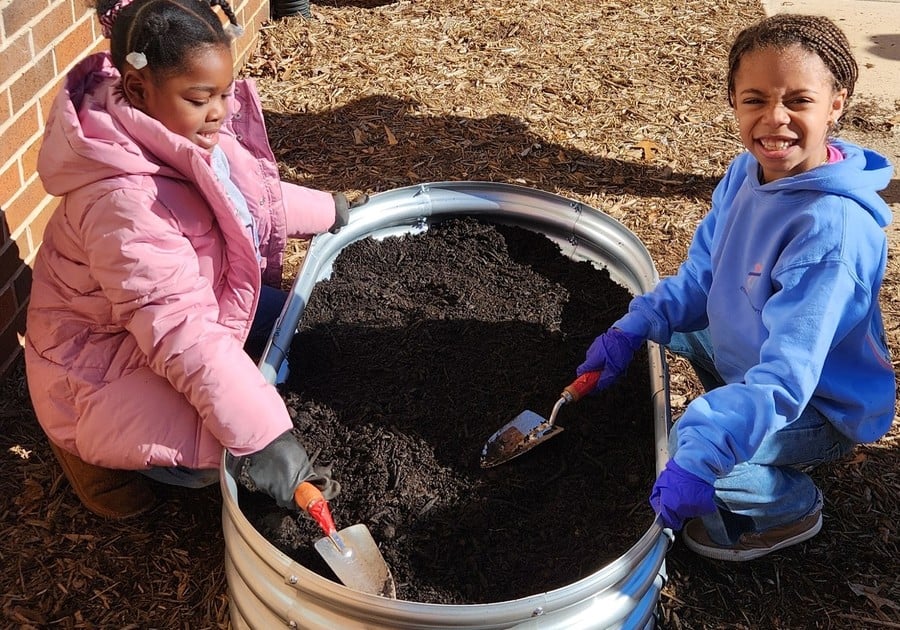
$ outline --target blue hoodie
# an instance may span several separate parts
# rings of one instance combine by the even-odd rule
[[[895,377],[885,339],[878,297],[886,266],[887,242],[883,228],[891,222],[891,210],[877,193],[888,185],[893,170],[887,159],[872,150],[833,140],[845,159],[765,184],[758,180],[758,161],[748,152],[736,157],[714,192],[711,212],[700,222],[684,262],[674,276],[664,278],[651,292],[633,298],[628,313],[613,326],[666,345],[675,331],[689,332],[709,328],[716,367],[726,384],[693,400],[679,420],[678,465],[710,482],[729,473],[736,464],[750,460],[765,438],[797,419],[808,404],[820,411],[840,432],[856,442],[876,441],[889,430],[895,408]]]

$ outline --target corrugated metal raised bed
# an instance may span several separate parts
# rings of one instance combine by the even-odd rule
[[[665,555],[672,536],[655,521],[627,552],[591,575],[563,587],[514,600],[472,605],[447,605],[387,599],[354,591],[316,574],[286,556],[255,530],[240,510],[233,460],[225,455],[222,480],[226,564],[232,623],[237,628],[363,628],[404,629],[445,628],[538,628],[557,629],[592,628],[653,628],[659,595],[665,579]],[[282,382],[286,376],[287,354],[313,288],[331,273],[331,264],[346,246],[360,239],[425,233],[430,225],[450,217],[473,216],[528,229],[549,237],[571,260],[587,260],[608,270],[612,279],[634,293],[645,292],[659,279],[649,254],[634,234],[606,214],[556,195],[519,186],[482,182],[438,182],[381,192],[353,213],[350,224],[337,233],[314,237],[281,318],[273,331],[260,367],[269,382]],[[648,344],[653,419],[656,468],[663,466],[670,420],[664,356],[659,345]]]

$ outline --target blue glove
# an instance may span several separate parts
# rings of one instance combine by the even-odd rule
[[[659,515],[664,526],[676,531],[681,529],[686,519],[715,512],[717,508],[714,501],[715,490],[713,486],[699,477],[683,469],[673,460],[669,460],[653,486],[649,501],[655,513]]]
[[[616,328],[610,328],[607,332],[597,337],[587,351],[585,361],[575,370],[578,376],[590,371],[601,371],[601,376],[593,391],[599,391],[605,389],[621,376],[631,361],[634,353],[644,343],[644,338],[633,335]]]

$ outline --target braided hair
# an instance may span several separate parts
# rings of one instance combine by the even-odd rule
[[[218,45],[229,47],[234,36],[242,32],[234,12],[227,0],[95,0],[95,7],[104,33],[110,40],[110,51],[113,63],[121,73],[128,54],[135,52],[142,53],[154,74],[171,75],[185,71],[188,66],[188,54],[199,46]],[[212,10],[215,5],[219,7],[228,19],[228,26],[224,28],[219,16]]]
[[[786,48],[793,45],[798,45],[819,56],[831,73],[835,90],[846,89],[848,98],[852,95],[858,76],[858,67],[851,51],[849,42],[842,30],[826,17],[794,14],[776,14],[760,21],[739,33],[732,46],[729,54],[728,79],[728,103],[734,107],[733,97],[735,86],[735,75],[742,57],[749,52],[764,48]]]

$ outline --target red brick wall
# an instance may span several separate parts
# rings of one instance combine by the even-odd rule
[[[0,0],[0,362],[0,378],[21,352],[21,341],[25,328],[25,310],[30,288],[30,265],[41,242],[44,225],[56,201],[44,192],[36,172],[36,159],[48,107],[57,92],[66,72],[84,55],[106,48],[106,41],[101,36],[94,12],[88,0]],[[269,0],[232,0],[236,13],[247,34],[236,41],[236,65],[239,69],[255,47],[259,28],[269,17]]]

